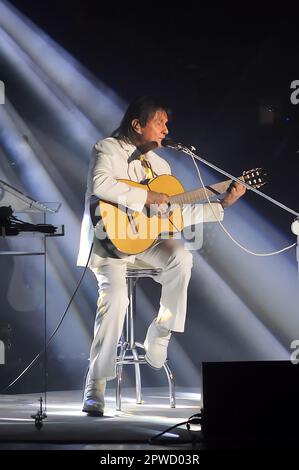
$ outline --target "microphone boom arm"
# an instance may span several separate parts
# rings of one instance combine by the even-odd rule
[[[296,256],[298,265],[298,280],[299,278],[299,213],[288,207],[280,202],[269,196],[263,193],[257,189],[247,184],[243,181],[237,178],[213,164],[200,157],[194,153],[195,148],[192,145],[191,149],[180,143],[176,143],[171,141],[172,140],[165,139],[164,144],[165,147],[169,147],[182,152],[201,162],[207,166],[224,175],[230,179],[238,182],[242,184],[247,188],[256,193],[260,196],[279,207],[288,212],[296,216],[296,218],[293,222],[291,226],[291,230],[297,238]],[[163,146],[163,140],[162,143]]]

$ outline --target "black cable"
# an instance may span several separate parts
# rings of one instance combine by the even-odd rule
[[[150,438],[148,442],[151,444],[156,444],[156,442],[152,442],[155,440],[167,433],[173,429],[178,428],[176,427],[181,426],[188,423],[189,421],[188,419],[187,421],[181,422],[174,425],[170,427],[156,435]]]
[[[55,335],[63,321],[75,296],[81,284],[87,269],[92,251],[93,245],[93,243],[92,243],[89,254],[88,259],[83,272],[74,292],[70,299],[70,300],[62,316],[57,325],[46,344],[44,348],[40,351],[26,368],[21,372],[17,378],[13,380],[10,384],[1,390],[0,389],[0,394],[2,394],[16,383],[33,365],[46,351],[48,347],[49,344]]]
[[[189,417],[186,421],[178,423],[170,427],[156,435],[148,439],[149,444],[155,445],[160,444],[160,445],[164,444],[166,445],[170,444],[187,443],[192,443],[192,448],[197,443],[203,440],[197,436],[193,435],[190,429],[190,424],[201,424],[202,420],[202,415],[200,412]],[[188,432],[190,435],[190,440],[176,439],[165,439],[157,441],[160,437],[174,429],[185,424]]]

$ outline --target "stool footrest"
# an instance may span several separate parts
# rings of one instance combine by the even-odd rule
[[[131,358],[130,357],[122,360],[117,360],[116,364],[118,365],[125,364],[147,364],[147,362],[142,358],[135,360],[137,359]]]
[[[123,341],[125,342],[119,342],[117,346],[117,347],[121,348],[125,348],[126,351],[131,351],[131,350],[136,348],[137,347],[144,349],[144,345],[143,343],[135,342],[133,347],[131,347],[129,346],[129,342]]]

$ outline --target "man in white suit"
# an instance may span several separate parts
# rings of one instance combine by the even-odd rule
[[[146,153],[143,160],[134,157],[135,150],[155,141],[159,147],[168,133],[168,114],[166,108],[159,101],[152,97],[143,97],[134,101],[128,108],[119,127],[111,137],[101,140],[95,144],[89,169],[84,215],[82,223],[78,265],[83,266],[87,264],[97,278],[99,290],[93,340],[90,353],[90,365],[84,395],[83,411],[93,416],[102,416],[104,411],[104,395],[107,380],[115,378],[117,344],[121,334],[128,301],[125,273],[127,263],[135,261],[135,256],[127,256],[120,258],[107,250],[97,236],[97,229],[93,228],[90,216],[90,201],[93,196],[116,204],[120,202],[127,207],[139,212],[146,206],[151,206],[162,213],[169,201],[167,194],[128,185],[117,180],[128,179],[141,183],[149,177],[172,173],[169,164],[152,151]],[[187,289],[191,274],[192,262],[192,254],[178,244],[165,241],[156,244],[138,256],[138,258],[156,267],[162,268],[162,273],[157,280],[162,286],[159,312],[149,327],[145,340],[145,359],[153,368],[161,369],[167,357],[167,349],[172,331],[179,332],[184,331],[187,301]],[[223,220],[223,209],[237,201],[245,192],[244,186],[234,182],[222,200],[213,204],[213,210],[209,204],[195,204],[184,207],[183,214],[184,227],[205,221]]]

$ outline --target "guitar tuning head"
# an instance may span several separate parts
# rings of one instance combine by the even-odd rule
[[[244,182],[251,186],[255,188],[259,188],[265,184],[266,184],[267,180],[267,175],[266,171],[262,168],[254,168],[254,169],[243,171],[242,175]]]

